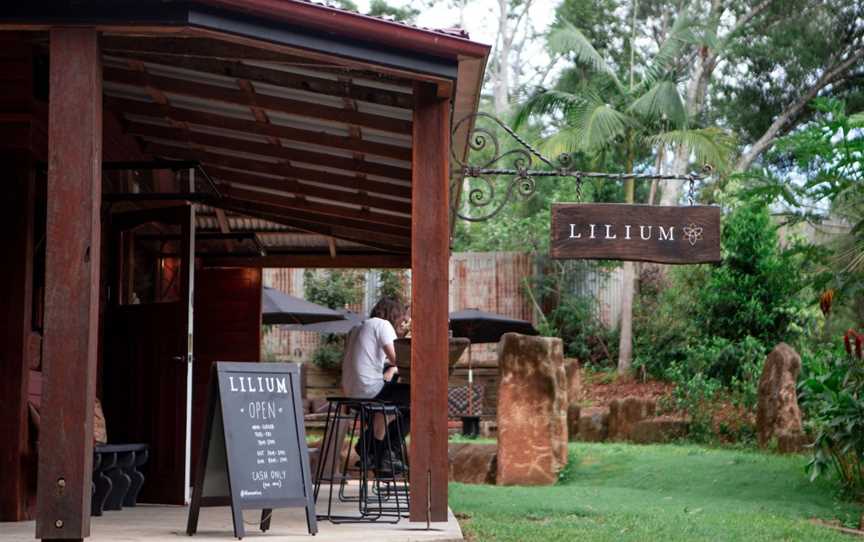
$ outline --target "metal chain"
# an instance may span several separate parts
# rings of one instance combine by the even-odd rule
[[[576,201],[581,203],[582,199],[582,193],[583,181],[581,176],[577,176],[576,179]]]
[[[691,175],[688,180],[689,184],[688,193],[689,206],[693,206],[695,201],[694,192],[695,179]]]

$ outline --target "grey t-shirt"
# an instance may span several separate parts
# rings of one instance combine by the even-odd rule
[[[347,338],[342,367],[342,388],[347,397],[373,398],[380,392],[384,385],[383,372],[387,358],[383,348],[387,345],[391,345],[397,337],[394,327],[389,321],[378,318],[370,318],[352,330]]]

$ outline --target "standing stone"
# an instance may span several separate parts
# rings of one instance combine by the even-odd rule
[[[609,407],[608,436],[608,440],[628,440],[633,425],[640,421],[654,416],[656,409],[656,403],[652,398],[632,397],[627,397],[622,399],[615,399],[610,402]]]
[[[581,368],[577,358],[564,358],[567,386],[567,401],[568,405],[567,414],[567,424],[569,440],[574,440],[578,431],[580,411],[579,401],[582,399]]]
[[[566,374],[567,390],[567,398],[568,404],[572,405],[579,402],[582,398],[581,367],[578,358],[564,358],[564,362]]]
[[[562,341],[558,338],[536,337],[506,333],[499,344],[499,361],[500,379],[497,404],[498,436],[497,481],[498,485],[550,485],[556,482],[558,474],[567,462],[567,385],[563,357]]]
[[[759,446],[765,447],[774,439],[778,439],[782,436],[784,452],[795,451],[793,446],[788,446],[790,441],[803,442],[801,414],[797,401],[797,380],[801,367],[801,359],[795,350],[785,343],[780,343],[769,353],[759,382],[757,412],[757,434]]]

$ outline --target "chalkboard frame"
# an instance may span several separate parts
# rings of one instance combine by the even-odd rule
[[[260,527],[263,533],[270,529],[272,510],[276,508],[305,507],[308,533],[314,536],[317,532],[317,524],[311,480],[311,473],[308,448],[306,444],[300,385],[301,372],[299,364],[290,363],[217,362],[212,364],[207,409],[207,415],[201,447],[201,455],[198,463],[192,500],[187,525],[187,534],[192,537],[197,531],[199,515],[201,506],[224,506],[230,504],[232,512],[234,536],[241,540],[245,535],[242,511],[250,509],[262,509]],[[232,469],[232,448],[225,422],[226,417],[225,404],[222,400],[219,379],[229,373],[287,375],[290,383],[288,388],[292,398],[290,404],[293,410],[289,415],[293,421],[296,438],[303,497],[275,499],[257,499],[245,504],[231,487],[238,487],[239,468]],[[215,451],[224,453],[227,484],[225,496],[203,495],[208,472],[212,472],[214,465],[208,470],[211,448],[214,444],[222,450]],[[223,465],[215,465],[218,470]]]

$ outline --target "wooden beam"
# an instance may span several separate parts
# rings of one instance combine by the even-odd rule
[[[331,78],[327,78],[323,72],[318,78],[310,72],[314,65],[305,68],[302,74],[245,63],[239,60],[222,59],[197,56],[185,56],[156,53],[142,49],[136,50],[121,50],[117,52],[125,58],[133,59],[157,65],[181,68],[215,75],[248,80],[253,84],[259,82],[290,89],[311,92],[319,94],[405,109],[413,109],[413,98],[411,94],[364,85],[362,80],[354,82],[350,85],[345,85]]]
[[[341,136],[321,131],[302,129],[276,124],[264,124],[254,121],[219,115],[215,113],[192,110],[173,105],[169,113],[169,119],[203,126],[248,133],[266,137],[274,137],[291,141],[302,142],[352,151],[362,152],[368,155],[410,161],[411,157],[411,147],[398,146]],[[105,100],[106,107],[119,114],[125,113],[157,119],[165,119],[165,111],[158,105],[130,99],[107,96]]]
[[[328,246],[330,255],[332,259],[336,259],[337,257],[337,251],[336,242],[334,238],[329,236],[328,241]]]
[[[244,185],[288,192],[300,196],[307,196],[385,210],[410,215],[411,211],[411,203],[403,201],[375,196],[364,193],[350,192],[342,190],[337,190],[307,183],[291,178],[284,178],[280,179],[247,173],[215,167],[207,167],[206,171],[214,179],[228,182],[237,185]]]
[[[37,538],[79,540],[89,536],[93,445],[93,409],[96,390],[96,365],[98,337],[102,139],[102,83],[98,34],[93,28],[53,28],[50,32],[50,60],[49,141],[45,315],[43,387],[39,453]]]
[[[226,234],[231,233],[230,225],[224,210],[218,208],[214,208],[216,218],[221,233]],[[223,245],[227,251],[231,252],[237,243],[230,239],[225,239]]]
[[[412,427],[410,449],[410,521],[447,521],[448,450],[447,411],[448,371],[449,204],[449,130],[450,109],[448,100],[438,98],[435,85],[417,84],[415,90],[413,177],[412,250],[412,311],[414,322],[411,346],[411,381]]]
[[[359,126],[402,135],[411,133],[411,122],[406,120],[361,112],[347,112],[343,109],[299,100],[260,94],[257,99],[258,105],[266,109],[301,117]],[[243,91],[202,83],[151,74],[146,78],[137,72],[116,68],[105,68],[104,73],[105,81],[138,87],[152,86],[163,92],[237,105],[248,106],[248,99]]]
[[[319,152],[281,147],[277,147],[272,144],[197,131],[189,133],[188,140],[198,145],[237,151],[294,162],[298,162],[340,169],[350,172],[360,172],[398,180],[407,181],[411,179],[411,168],[361,160]],[[170,127],[134,122],[127,123],[126,131],[131,134],[160,139],[182,144],[187,141],[187,135],[185,130]]]
[[[320,216],[310,215],[274,206],[237,200],[224,199],[217,204],[224,209],[260,218],[308,232],[339,238],[382,250],[394,252],[405,252],[410,246],[410,237],[388,233],[383,233],[381,227],[371,227],[365,224],[360,227],[356,224],[349,223],[343,219],[331,217],[325,219]]]
[[[374,226],[398,234],[408,234],[411,226],[410,218],[368,211],[353,209],[348,207],[309,201],[304,197],[282,195],[239,188],[232,185],[222,183],[218,187],[224,196],[229,199],[265,204],[270,206],[301,211],[308,215],[322,215],[320,220],[327,220],[331,217],[347,220],[353,225],[360,227]]]
[[[311,253],[297,253],[295,254],[269,254],[263,257],[257,256],[218,257],[212,258],[204,256],[202,261],[205,266],[215,267],[222,266],[230,267],[235,266],[273,268],[393,268],[404,269],[410,267],[410,254],[390,254],[386,253],[376,254],[366,254],[343,253],[334,258],[327,254]]]
[[[211,166],[230,168],[249,172],[321,183],[362,191],[379,193],[407,199],[411,197],[411,188],[404,185],[355,177],[331,172],[259,160],[253,158],[224,155],[208,150],[202,150],[163,144],[148,143],[145,147],[146,151],[155,156],[177,159],[195,160],[205,165],[205,170],[209,171]]]

